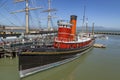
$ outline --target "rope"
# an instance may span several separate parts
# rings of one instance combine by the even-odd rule
[[[38,12],[36,11],[37,12],[33,11],[33,13],[35,16],[36,17],[38,26],[40,25],[39,21],[40,22],[39,18],[40,20],[40,16]],[[36,0],[31,0],[30,2],[34,8],[35,7],[37,7],[34,5],[38,5],[36,3]]]

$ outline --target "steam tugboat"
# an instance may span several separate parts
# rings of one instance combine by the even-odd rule
[[[75,15],[71,15],[71,17],[70,22],[66,22],[62,20],[58,21],[58,34],[54,39],[53,45],[49,46],[51,45],[48,46],[44,44],[44,46],[34,45],[23,48],[28,50],[22,50],[20,54],[19,55],[19,65],[20,77],[24,77],[37,72],[40,71],[41,71],[57,66],[68,62],[73,60],[77,58],[82,54],[90,50],[93,46],[94,40],[93,36],[92,36],[88,34],[81,35],[81,34],[76,35],[76,28],[77,16]]]

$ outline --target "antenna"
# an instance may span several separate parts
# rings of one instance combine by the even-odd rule
[[[25,9],[12,12],[10,13],[12,14],[22,12],[26,12],[26,33],[29,33],[29,12],[30,10],[34,10],[42,8],[43,7],[30,8],[29,7],[29,0],[19,0],[15,0],[16,3],[20,2],[24,2],[25,1],[26,3],[26,8]]]
[[[48,0],[48,9],[43,11],[44,12],[48,12],[48,20],[47,24],[48,30],[51,30],[51,25],[52,21],[51,21],[53,16],[51,16],[51,12],[56,11],[56,9],[52,9],[51,6],[51,0]]]

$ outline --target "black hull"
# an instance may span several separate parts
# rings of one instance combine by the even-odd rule
[[[51,66],[49,66],[50,64],[58,62],[59,62],[61,63],[57,63],[57,65],[62,64],[66,61],[66,62],[70,61],[74,59],[88,50],[91,49],[94,42],[93,40],[91,43],[92,44],[87,45],[87,46],[75,49],[70,49],[66,50],[62,49],[46,49],[42,48],[43,51],[46,50],[46,52],[42,52],[36,53],[37,52],[32,52],[32,54],[30,53],[24,54],[26,53],[21,54],[23,53],[19,54],[19,66],[20,76],[23,77],[24,77],[30,74],[30,72],[36,71],[34,72],[38,71],[36,70],[40,71],[45,70],[49,68],[51,68]],[[42,69],[37,67],[41,67],[46,65],[49,65],[45,67]],[[52,64],[53,68],[54,66]],[[39,69],[40,69],[42,70],[38,70]]]

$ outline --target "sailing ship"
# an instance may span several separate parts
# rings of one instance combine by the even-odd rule
[[[64,20],[60,20],[57,22],[58,26],[58,32],[56,37],[54,37],[54,41],[49,45],[45,43],[41,43],[44,45],[37,44],[40,42],[38,41],[34,41],[36,42],[31,45],[27,46],[23,46],[20,50],[20,52],[18,56],[19,58],[19,70],[20,76],[21,78],[35,73],[41,71],[54,67],[59,65],[64,64],[73,60],[77,58],[84,53],[85,53],[91,49],[92,49],[93,45],[93,44],[95,40],[93,36],[87,33],[77,34],[76,32],[77,16],[75,15],[71,15],[70,20],[69,22],[68,22]],[[28,16],[30,8],[28,6],[28,0],[24,0],[26,1],[26,9],[21,12],[25,11],[26,13],[26,33],[29,33],[28,22]],[[50,12],[55,10],[50,8],[50,0],[48,0],[49,6],[48,10],[47,10],[43,12],[48,12],[48,30],[51,30],[51,27],[49,26],[51,17]],[[85,19],[85,16],[84,17]]]

